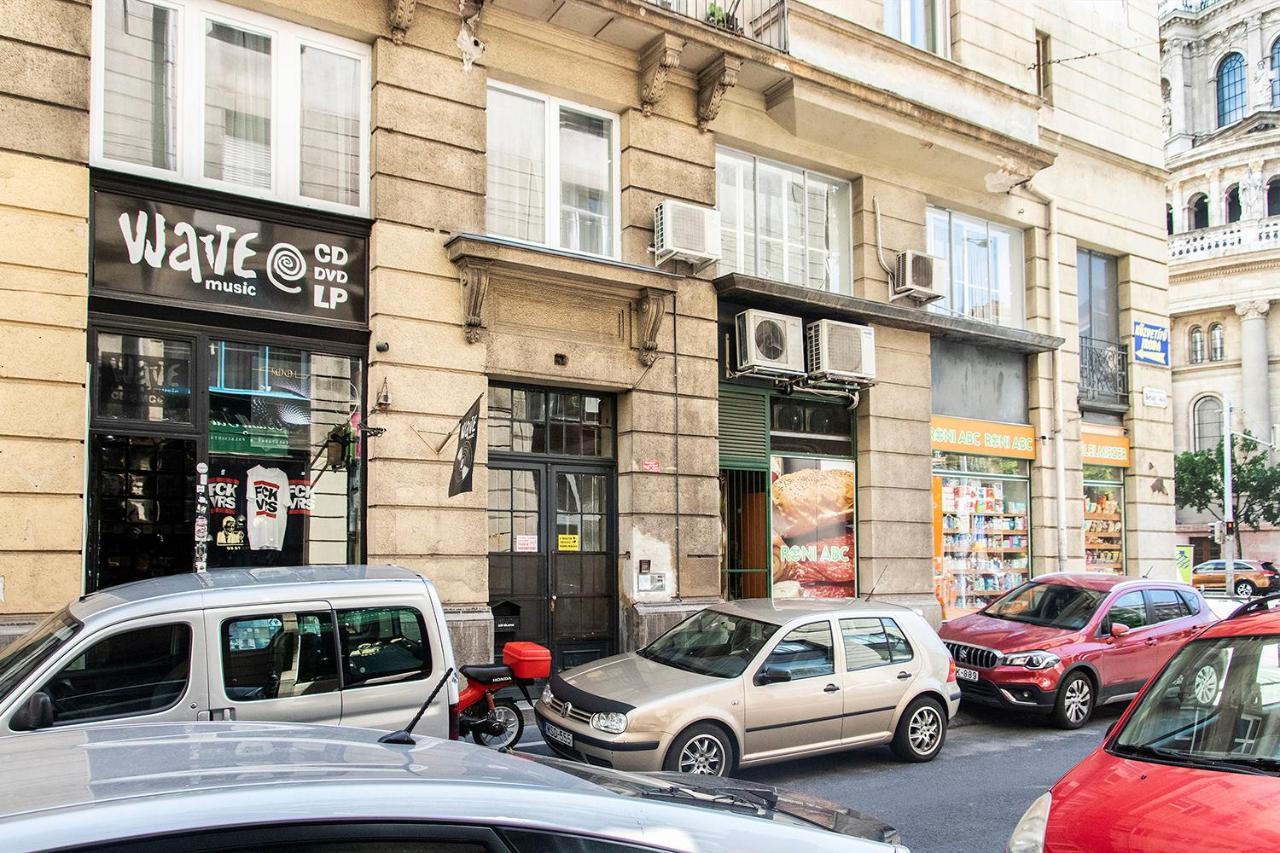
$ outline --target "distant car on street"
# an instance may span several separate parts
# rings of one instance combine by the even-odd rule
[[[405,853],[643,853],[647,851],[847,851],[853,853],[896,850],[897,832],[883,823],[826,801],[791,795],[764,784],[665,774],[642,776],[431,738],[410,739],[408,744],[379,742],[380,732],[359,728],[258,723],[196,723],[113,726],[0,737],[0,836],[5,852],[72,850],[105,853],[167,853],[171,851],[287,851],[311,853],[398,851]]]
[[[639,651],[607,658],[553,676],[534,709],[545,742],[559,755],[597,765],[643,771],[667,770],[721,776],[739,767],[888,742],[903,761],[929,761],[938,755],[960,696],[950,657],[930,625],[913,610],[885,603],[833,598],[829,600],[745,600],[716,605],[697,613]]]
[[[1236,560],[1234,564],[1234,589],[1231,593],[1238,597],[1249,598],[1263,592],[1280,591],[1280,573],[1270,561]],[[1192,571],[1192,584],[1198,590],[1227,591],[1226,560],[1210,560],[1196,565]]]
[[[1057,726],[1070,730],[1085,725],[1098,704],[1131,699],[1183,641],[1217,619],[1199,592],[1178,582],[1138,579],[1099,573],[1045,574],[1012,590],[982,610],[946,623],[939,632],[956,662],[958,679],[964,701],[1023,711],[1048,713]]]
[[[1209,627],[1185,644],[1112,728],[1101,745],[1030,806],[1012,834],[1007,849],[1013,853],[1162,853],[1183,850],[1211,850],[1226,853],[1280,849],[1280,826],[1273,817],[1280,777],[1280,613],[1268,609],[1280,595],[1247,603],[1236,615]]]

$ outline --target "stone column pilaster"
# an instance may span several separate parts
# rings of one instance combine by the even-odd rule
[[[1268,350],[1266,317],[1270,306],[1268,300],[1253,300],[1236,305],[1236,312],[1241,319],[1241,374],[1244,378],[1242,406],[1245,428],[1256,436],[1266,441],[1271,441],[1271,417],[1268,381]]]
[[[1222,193],[1222,173],[1221,169],[1214,169],[1209,174],[1208,226],[1212,227],[1224,224],[1226,220],[1225,211],[1225,203]]]

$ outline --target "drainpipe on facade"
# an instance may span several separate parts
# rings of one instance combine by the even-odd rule
[[[1058,567],[1059,571],[1066,571],[1068,548],[1064,426],[1065,422],[1062,387],[1062,355],[1060,346],[1052,350],[1052,436],[1054,445]],[[1019,185],[1047,207],[1047,258],[1049,273],[1051,335],[1061,338],[1061,297],[1057,239],[1057,202],[1054,198],[1036,188],[1030,179]]]

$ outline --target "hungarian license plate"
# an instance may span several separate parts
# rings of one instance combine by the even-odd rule
[[[570,748],[574,747],[574,740],[573,733],[560,728],[550,723],[544,723],[544,735],[548,738]]]
[[[956,675],[959,680],[976,682],[980,679],[977,671],[966,668],[957,668]]]

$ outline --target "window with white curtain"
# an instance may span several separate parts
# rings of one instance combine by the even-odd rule
[[[269,199],[357,214],[367,212],[370,50],[369,46],[209,0],[105,0],[94,4],[92,155],[94,165]]]
[[[506,85],[492,84],[488,88],[487,135],[486,231],[490,234],[596,255],[616,256],[618,211],[617,119],[613,115]]]
[[[927,212],[927,253],[944,259],[947,272],[946,297],[935,304],[935,309],[1009,327],[1022,328],[1025,323],[1022,231],[946,209],[930,207]]]
[[[940,54],[945,53],[942,31],[946,17],[946,0],[884,0],[884,30],[887,35],[927,51]]]
[[[802,169],[722,148],[717,153],[717,204],[721,217],[721,274],[738,272],[815,289],[843,293],[850,293],[850,183]]]
[[[1194,402],[1192,411],[1193,443],[1195,451],[1215,450],[1223,438],[1223,408],[1221,400],[1215,396],[1205,396]]]

